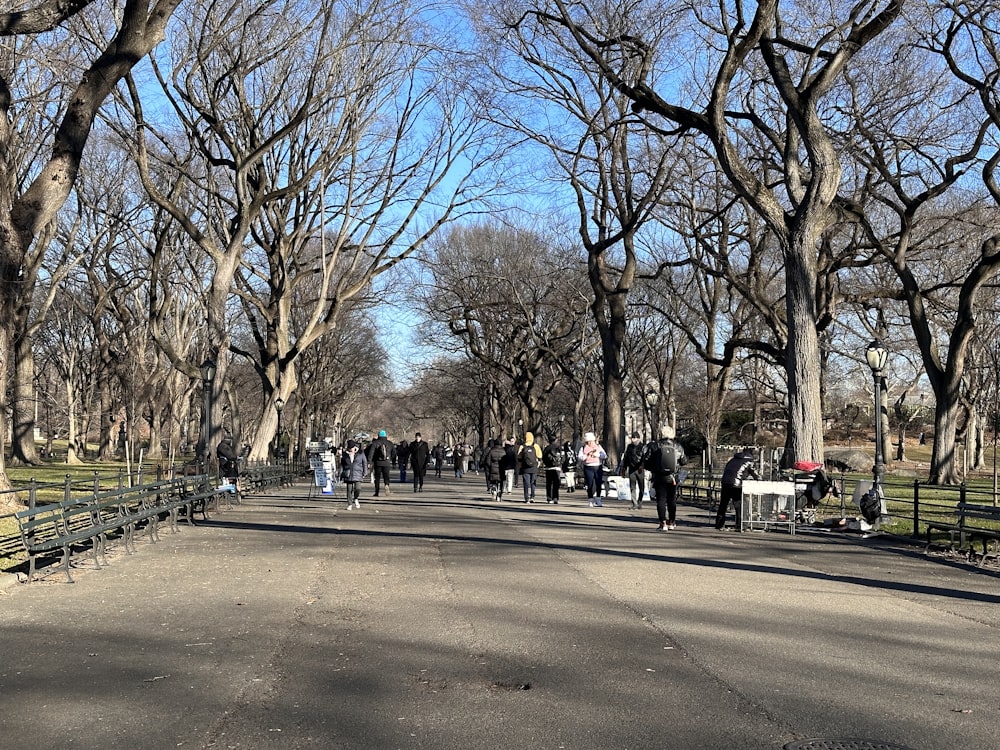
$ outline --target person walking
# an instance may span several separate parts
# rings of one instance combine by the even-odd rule
[[[494,502],[500,502],[502,498],[504,485],[503,466],[506,456],[501,437],[489,442],[488,449],[483,456],[483,469],[486,476],[487,485]]]
[[[631,442],[626,448],[617,472],[620,476],[627,477],[629,482],[630,500],[630,509],[641,509],[643,497],[645,492],[645,458],[646,446],[642,444],[639,432],[633,432],[631,436]]]
[[[446,453],[445,447],[439,442],[433,449],[432,454],[435,470],[435,478],[442,478],[442,471],[445,459]]]
[[[754,457],[752,449],[744,449],[735,453],[725,466],[721,482],[720,499],[716,515],[715,526],[716,530],[723,530],[725,527],[726,515],[731,502],[736,513],[735,524],[735,531],[741,531],[742,507],[742,484],[745,479],[758,479],[759,477],[754,466]]]
[[[536,487],[536,477],[541,457],[541,449],[534,441],[533,432],[525,432],[525,441],[517,455],[517,462],[523,485],[524,503],[534,502]]]
[[[678,467],[686,463],[686,457],[681,447],[674,442],[675,430],[669,425],[664,425],[661,429],[661,438],[657,441],[649,443],[646,458],[646,468],[651,472],[653,489],[655,493],[657,506],[658,528],[663,531],[676,529],[676,495]]]
[[[515,486],[515,477],[517,465],[517,449],[513,438],[508,438],[504,443],[505,458],[502,467],[504,473],[505,491],[507,494],[511,494]]]
[[[379,497],[382,484],[384,484],[384,492],[386,496],[390,495],[390,474],[392,465],[396,458],[395,446],[388,440],[386,430],[380,430],[377,439],[372,442],[370,450],[372,469],[374,476],[374,497]]]
[[[546,503],[558,504],[559,500],[561,472],[564,459],[562,447],[554,435],[550,435],[548,444],[542,452],[542,462],[545,472]]]
[[[563,459],[562,472],[566,479],[567,492],[574,493],[576,488],[576,474],[578,463],[577,452],[573,448],[570,442],[566,441],[563,445]]]
[[[396,447],[396,461],[399,471],[399,482],[402,484],[407,482],[407,470],[409,459],[409,443],[402,439]]]
[[[430,459],[430,449],[428,443],[422,440],[420,432],[415,432],[415,439],[409,444],[409,455],[410,463],[413,473],[413,492],[423,492],[424,479]]]
[[[367,457],[356,441],[350,439],[341,458],[341,477],[347,488],[347,508],[360,508],[360,485],[368,474],[369,466]]]
[[[601,492],[603,488],[603,466],[608,454],[598,442],[595,433],[587,432],[584,436],[584,443],[579,450],[578,458],[583,468],[589,507],[603,507]]]

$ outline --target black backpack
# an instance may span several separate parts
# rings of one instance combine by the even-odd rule
[[[375,458],[376,462],[391,462],[391,458],[387,442],[379,440]]]
[[[537,468],[538,464],[538,459],[535,446],[526,444],[522,446],[521,455],[521,465],[523,469],[528,469]]]
[[[677,469],[677,450],[672,440],[663,439],[650,446],[645,463],[645,468],[655,475],[665,476],[675,473]]]

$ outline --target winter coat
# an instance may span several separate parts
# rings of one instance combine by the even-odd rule
[[[430,457],[430,449],[428,443],[422,439],[412,441],[409,446],[409,456],[411,467],[415,470],[421,470],[427,467]]]
[[[379,437],[370,445],[370,452],[368,455],[369,461],[379,467],[389,467],[394,463],[396,456],[396,450],[394,444],[384,437]],[[386,458],[382,460],[378,460],[379,450],[382,445],[384,445]]]
[[[407,466],[410,450],[410,444],[404,441],[401,441],[396,448],[397,465],[402,466]]]
[[[344,481],[349,482],[362,482],[368,474],[369,466],[368,460],[364,452],[359,449],[352,458],[349,450],[344,452],[341,459],[342,476]]]
[[[565,473],[576,472],[578,465],[578,458],[575,451],[573,449],[571,443],[567,441],[563,446],[563,452],[564,458],[562,468],[563,472]]]
[[[621,465],[623,475],[638,471],[643,467],[645,458],[646,446],[641,443],[629,443],[625,450]]]
[[[554,440],[542,450],[542,465],[546,471],[561,471],[565,458],[562,448],[558,442]]]
[[[503,446],[494,444],[486,454],[484,461],[484,467],[488,483],[497,483],[501,481],[503,477],[503,469],[502,467],[506,457],[506,452]]]
[[[754,460],[752,454],[741,452],[729,460],[724,469],[722,479],[722,484],[726,486],[736,487],[740,487],[745,479],[750,478],[756,479],[758,476],[754,467]]]
[[[503,447],[505,454],[505,458],[501,466],[502,471],[513,470],[517,468],[517,448],[512,444],[507,443]]]

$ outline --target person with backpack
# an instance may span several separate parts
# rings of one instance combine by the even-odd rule
[[[546,503],[558,504],[559,496],[562,465],[564,459],[562,447],[554,435],[550,435],[548,444],[542,453],[542,463],[545,469]]]
[[[374,480],[374,497],[378,497],[380,493],[380,486],[384,483],[385,495],[390,495],[390,473],[391,467],[396,457],[396,452],[394,444],[388,440],[386,430],[380,430],[377,439],[373,441],[370,447],[370,459]]]
[[[748,448],[743,450],[737,451],[724,468],[721,483],[720,500],[716,515],[715,526],[716,530],[723,530],[725,527],[726,515],[731,502],[736,513],[735,531],[741,531],[742,505],[742,484],[745,479],[758,479],[759,477],[755,469],[753,450]]]
[[[586,432],[583,437],[584,442],[579,451],[578,458],[583,468],[589,507],[603,507],[601,492],[603,488],[603,466],[608,454],[598,442],[594,432]]]
[[[676,505],[677,473],[679,466],[686,464],[686,457],[682,448],[674,442],[675,433],[672,426],[664,425],[661,429],[661,439],[648,443],[645,468],[650,471],[657,504],[658,528],[663,531],[676,529]]]
[[[536,476],[541,457],[541,449],[534,441],[533,433],[525,432],[525,441],[517,455],[517,462],[522,481],[525,503],[534,502],[536,486]]]
[[[641,509],[643,497],[645,492],[645,457],[647,446],[641,443],[639,432],[633,432],[631,436],[631,442],[626,448],[617,473],[621,476],[629,478],[630,504],[631,509]]]

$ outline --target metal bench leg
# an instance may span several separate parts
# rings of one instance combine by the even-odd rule
[[[62,547],[63,556],[62,557],[62,566],[67,577],[68,583],[75,583],[71,576],[69,563],[70,557],[70,545],[67,544]]]

